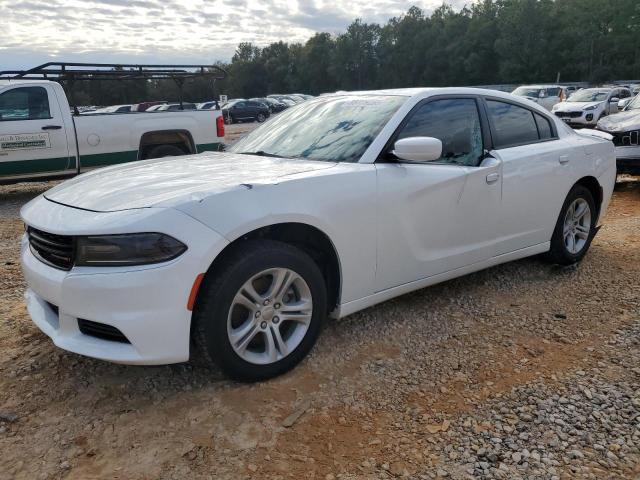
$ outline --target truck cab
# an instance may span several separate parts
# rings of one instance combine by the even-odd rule
[[[62,85],[54,80],[23,78],[34,74],[49,78],[53,68],[58,80],[64,80],[74,65],[85,67],[81,64],[59,64],[51,63],[23,72],[0,72],[0,183],[69,177],[93,168],[140,160],[220,150],[224,149],[224,121],[220,109],[200,110],[179,109],[150,113],[119,108],[98,110],[86,115],[74,114]],[[138,78],[166,78],[168,69],[144,71],[145,66],[135,66],[142,72]],[[92,75],[110,76],[126,74],[127,70],[93,70]],[[177,70],[170,75],[195,76],[204,74]],[[75,75],[84,75],[86,71],[78,70]]]
[[[68,103],[61,86],[57,83],[45,81],[24,81],[16,84],[8,82],[0,83],[0,179],[44,177],[69,175],[76,172],[77,161],[74,130]]]

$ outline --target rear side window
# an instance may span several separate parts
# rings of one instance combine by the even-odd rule
[[[542,140],[553,138],[553,134],[552,130],[551,125],[548,119],[539,114],[535,113],[534,114],[535,121],[538,129],[539,134],[539,138]]]
[[[539,140],[538,128],[534,119],[534,114],[530,110],[508,103],[488,99],[487,104],[493,129],[492,133],[495,148],[503,148],[536,142]]]
[[[30,120],[47,119],[51,118],[48,97],[46,90],[42,87],[19,87],[0,94],[0,121],[23,120]]]
[[[481,123],[475,99],[465,98],[460,99],[445,99],[432,101],[421,106],[414,112],[398,135],[397,139],[420,136],[433,137],[441,140],[443,146],[442,157],[435,162],[442,163],[450,163],[469,166],[477,166],[482,156],[483,146]]]

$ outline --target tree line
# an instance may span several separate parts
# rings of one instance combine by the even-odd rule
[[[480,0],[456,11],[445,3],[430,14],[414,6],[401,16],[392,18],[383,25],[354,20],[342,34],[317,33],[304,43],[276,42],[263,47],[248,43],[240,43],[230,62],[218,64],[229,72],[228,78],[215,82],[215,94],[247,98],[276,93],[296,92],[314,94],[333,91],[423,86],[483,85],[540,82],[584,81],[596,83],[619,79],[640,79],[640,2],[636,0]],[[136,86],[124,84],[108,92],[96,85],[93,92],[85,90],[79,93],[83,99],[98,104],[128,103],[145,99],[176,100],[178,92],[170,80]],[[193,102],[212,98],[212,86],[205,79],[185,84],[184,98]]]

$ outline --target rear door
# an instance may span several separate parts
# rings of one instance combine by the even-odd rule
[[[259,103],[254,101],[251,101],[247,102],[248,106],[249,116],[253,118],[255,118],[258,114],[262,107],[263,106]]]
[[[71,173],[75,171],[75,155],[71,159],[63,115],[53,89],[48,85],[22,86],[5,89],[0,94],[0,177],[4,179],[13,177],[17,178],[44,175],[51,175]]]
[[[502,207],[496,212],[497,224],[497,255],[504,254],[543,243],[549,241],[562,205],[573,181],[570,172],[572,157],[572,146],[558,137],[554,124],[548,116],[501,98],[487,98],[486,103],[491,129],[493,144],[491,155],[502,160]]]

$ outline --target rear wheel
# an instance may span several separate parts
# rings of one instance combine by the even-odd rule
[[[299,363],[315,344],[326,313],[326,289],[323,277],[317,265],[305,252],[285,243],[268,240],[247,242],[229,256],[217,272],[210,272],[201,287],[193,317],[194,354],[209,363],[216,363],[231,378],[246,381],[263,380],[284,373]]]
[[[185,151],[178,147],[174,145],[159,145],[150,149],[147,156],[148,159],[159,158],[174,156],[178,156],[185,155]]]
[[[588,251],[592,240],[596,232],[597,212],[593,196],[587,188],[581,185],[575,185],[569,193],[564,203],[551,240],[551,248],[547,257],[556,264],[569,265],[580,261]]]

